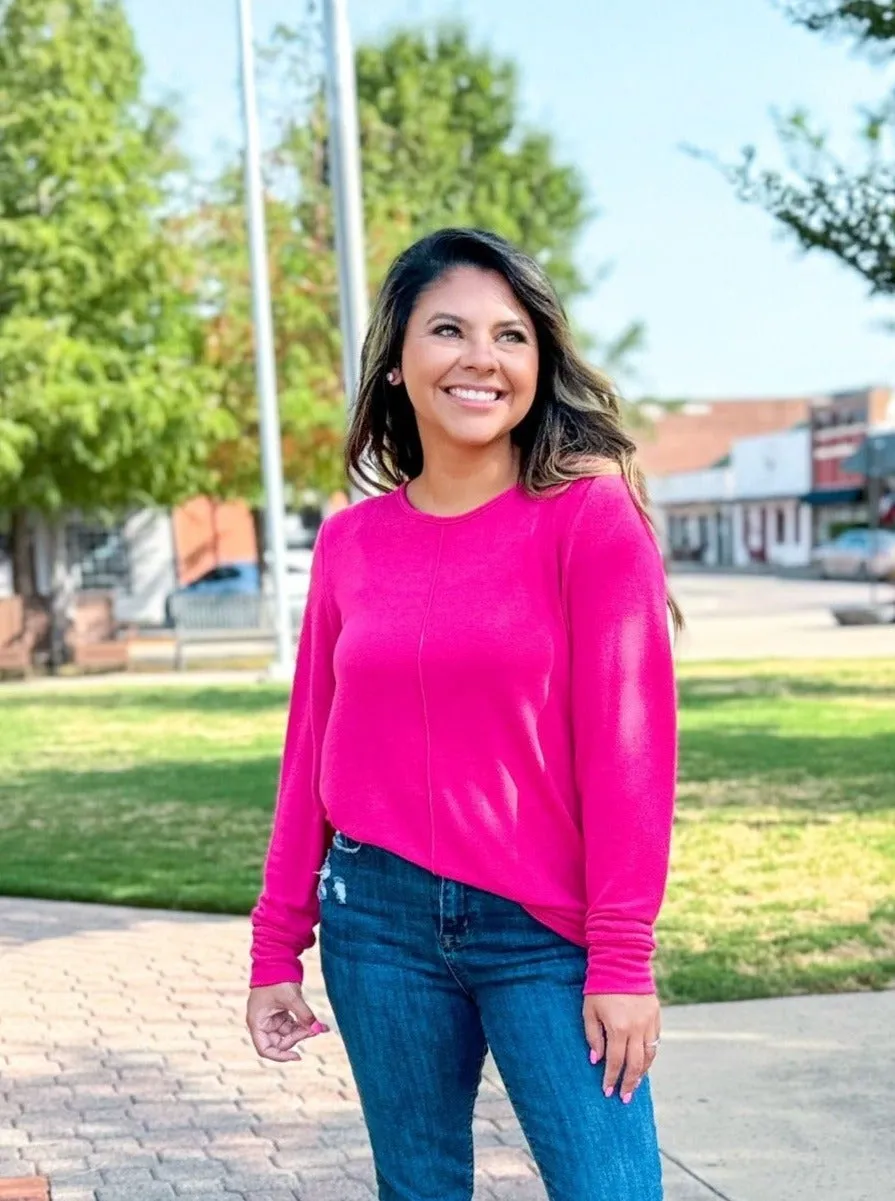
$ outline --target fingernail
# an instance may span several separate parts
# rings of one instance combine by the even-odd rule
[[[598,1058],[597,1054],[595,1050],[591,1050],[589,1056],[591,1065],[596,1065],[598,1062]]]
[[[604,1089],[604,1095],[608,1098],[612,1097],[614,1091],[614,1087],[608,1087]]]
[[[319,1021],[315,1021],[310,1029],[311,1034],[317,1035],[329,1032],[329,1027]]]
[[[631,1101],[633,1096],[633,1092],[629,1092],[622,1095],[622,1100],[623,1104],[628,1105]]]

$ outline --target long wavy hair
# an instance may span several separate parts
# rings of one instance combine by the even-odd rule
[[[500,273],[529,316],[537,334],[539,366],[536,394],[531,410],[510,435],[520,455],[520,481],[528,492],[538,496],[577,480],[618,471],[623,475],[635,504],[655,534],[644,475],[636,461],[636,446],[625,428],[620,396],[610,380],[585,362],[575,347],[567,316],[552,284],[537,262],[497,234],[478,229],[448,228],[424,236],[400,254],[392,264],[377,297],[362,350],[360,380],[345,447],[346,472],[354,484],[385,493],[422,474],[423,452],[414,411],[404,384],[395,387],[387,382],[386,373],[400,363],[408,320],[421,293],[454,267],[474,267]],[[676,631],[683,626],[682,612],[669,594],[668,602]]]

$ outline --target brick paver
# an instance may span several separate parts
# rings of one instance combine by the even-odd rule
[[[0,898],[0,1178],[41,1173],[49,1177],[55,1201],[371,1201],[375,1195],[369,1146],[343,1047],[336,1033],[309,1042],[302,1064],[278,1065],[257,1060],[243,1025],[248,927],[243,919]],[[545,1196],[498,1078],[489,1064],[481,1093],[481,1113],[476,1117],[477,1201],[542,1201]],[[316,955],[307,956],[306,992],[319,1017],[331,1022]]]

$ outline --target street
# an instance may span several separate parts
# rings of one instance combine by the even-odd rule
[[[678,644],[679,659],[686,660],[784,658],[828,658],[881,657],[895,654],[895,625],[855,627],[837,627],[831,612],[832,606],[867,603],[871,590],[867,583],[706,572],[683,571],[672,573],[671,588],[684,613],[687,626]],[[895,588],[890,584],[877,586],[877,600],[895,600]]]

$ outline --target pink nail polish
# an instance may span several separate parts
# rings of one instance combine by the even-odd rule
[[[310,1029],[311,1034],[316,1035],[329,1032],[329,1027],[319,1021],[315,1021]]]
[[[591,1065],[595,1065],[598,1063],[598,1059],[597,1054],[595,1050],[591,1050],[589,1056]]]
[[[611,1086],[604,1089],[604,1095],[608,1098],[612,1097],[614,1090]]]
[[[622,1095],[622,1102],[627,1105],[631,1102],[633,1095],[632,1091],[626,1094]]]

